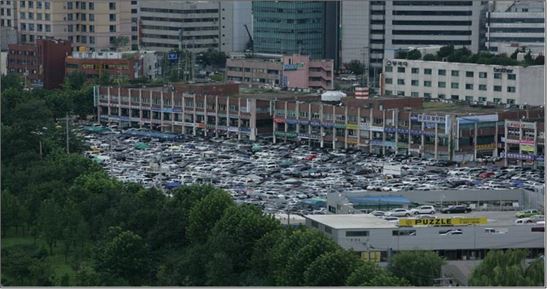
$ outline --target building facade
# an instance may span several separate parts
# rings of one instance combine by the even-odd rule
[[[15,5],[15,1],[5,0],[1,0],[0,3],[0,51],[7,51],[9,44],[17,44],[17,39],[15,17],[16,12]]]
[[[209,85],[209,87],[177,87],[172,90],[158,88],[140,89],[105,87],[94,87],[94,103],[97,110],[98,120],[103,123],[116,123],[123,127],[137,127],[184,134],[204,136],[225,136],[254,141],[259,134],[269,134],[269,129],[272,121],[269,111],[269,101],[261,99],[238,97],[238,85],[225,84],[221,85]]]
[[[63,82],[64,78],[64,70],[65,57],[71,53],[71,46],[70,42],[63,40],[48,40],[43,39],[37,40],[35,44],[10,44],[7,59],[7,71],[10,73],[16,73],[22,75],[25,81],[25,86],[30,87],[36,87],[48,89],[52,89],[59,88]]]
[[[67,75],[74,72],[83,72],[87,77],[98,79],[106,75],[113,81],[121,81],[123,82],[136,79],[143,77],[143,68],[141,55],[137,52],[129,52],[125,53],[117,52],[91,52],[85,53],[77,52],[73,52],[72,55],[66,57],[66,67],[65,71]]]
[[[130,0],[115,1],[111,0],[98,0],[91,2],[54,0],[46,1],[30,1],[16,0],[16,25],[20,43],[32,43],[40,39],[63,39],[72,42],[75,49],[96,51],[118,49],[129,49],[131,41],[131,15]]]
[[[387,59],[384,66],[382,86],[380,93],[384,95],[393,95],[444,99],[460,101],[483,103],[489,102],[497,104],[524,105],[545,105],[544,80],[544,66],[506,66],[463,63],[414,60]]]
[[[253,27],[254,39],[254,51],[261,53],[284,54],[301,54],[308,55],[313,58],[323,58],[325,54],[325,3],[321,1],[254,1],[252,4],[252,11],[254,19]]]
[[[226,62],[226,80],[233,81],[256,86],[263,86],[287,88],[297,88],[304,89],[308,88],[329,90],[333,89],[334,77],[334,60],[324,60],[312,59],[308,56],[302,55],[296,55],[274,56],[270,57],[260,58],[235,57],[229,58]]]
[[[504,126],[505,130],[504,139],[504,150],[501,155],[505,160],[505,164],[508,165],[514,163],[523,165],[527,164],[536,165],[543,165],[544,161],[544,151],[545,147],[544,136],[544,122],[535,122],[513,121],[506,120]]]
[[[487,11],[486,16],[487,20],[486,24],[485,45],[488,50],[497,53],[505,53],[511,50],[506,47],[524,47],[532,50],[537,53],[540,52],[544,53],[545,33],[545,15],[544,11],[545,1],[539,0],[522,0],[519,1],[496,3],[492,11]]]
[[[273,142],[288,142],[301,143],[323,148],[342,149],[355,148],[383,155],[403,154],[443,160],[464,161],[474,161],[482,157],[497,157],[504,149],[504,120],[535,119],[544,119],[542,108],[485,114],[452,113],[444,112],[423,112],[421,98],[405,98],[400,100],[375,98],[371,100],[356,100],[340,105],[335,105],[316,102],[275,101],[273,120]]]

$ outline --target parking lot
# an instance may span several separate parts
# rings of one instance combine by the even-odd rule
[[[326,213],[326,197],[328,193],[362,189],[397,192],[404,190],[466,189],[475,188],[492,190],[518,188],[533,190],[544,184],[544,171],[518,167],[504,168],[493,166],[460,167],[456,164],[402,157],[379,157],[361,151],[331,151],[287,144],[273,144],[269,142],[250,144],[231,140],[213,139],[207,140],[187,136],[178,142],[164,141],[153,138],[131,136],[120,130],[113,130],[107,133],[80,132],[90,147],[85,155],[102,164],[109,174],[123,182],[136,182],[148,187],[156,187],[168,192],[178,186],[198,183],[209,184],[228,190],[237,203],[250,203],[260,206],[265,212],[274,213],[322,214]]]

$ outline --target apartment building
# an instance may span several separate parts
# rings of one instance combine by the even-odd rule
[[[480,64],[415,60],[386,59],[383,74],[383,82],[380,93],[384,95],[393,95],[444,99],[469,102],[520,105],[545,105],[544,80],[544,66],[540,65],[527,67],[517,66],[484,65]]]
[[[30,1],[16,0],[16,7],[17,13],[16,18],[19,42],[24,43],[33,43],[39,39],[64,39],[72,42],[75,49],[96,51],[120,49],[124,50],[130,48],[131,34],[131,17],[130,0],[115,1],[111,0],[81,1],[64,1],[60,0],[38,1]]]
[[[312,1],[254,1],[251,6],[254,19],[253,31],[254,35],[254,52],[280,54],[298,54],[309,55],[312,59],[329,58],[338,59],[338,38],[337,20],[339,7],[336,2]]]
[[[272,121],[269,110],[271,102],[251,97],[238,97],[238,86],[233,84],[224,84],[216,85],[208,84],[169,88],[148,88],[94,87],[94,104],[97,109],[98,120],[102,123],[116,123],[123,127],[137,127],[184,134],[216,137],[223,136],[255,141],[259,134],[270,134],[270,128]]]
[[[263,86],[287,88],[298,88],[303,89],[307,88],[328,90],[333,89],[334,77],[334,61],[326,59],[312,59],[307,55],[262,55],[258,55],[254,58],[248,58],[243,55],[237,55],[226,60],[226,80],[239,82],[245,84],[256,86]]]
[[[545,15],[544,11],[545,1],[539,0],[522,0],[518,1],[507,1],[497,2],[492,10],[486,13],[487,20],[485,37],[486,39],[485,47],[489,50],[496,53],[512,53],[517,47],[524,47],[531,50],[535,53],[544,52],[545,36]]]
[[[13,44],[17,43],[17,36],[15,28],[15,1],[10,1],[0,0],[0,51],[7,51],[8,47],[8,44]]]
[[[71,43],[65,40],[52,40],[40,39],[34,44],[10,44],[7,59],[7,72],[12,73],[20,74],[23,78],[27,87],[36,87],[48,89],[52,89],[59,88],[63,82],[64,78],[64,68],[65,58],[71,51]]]
[[[139,48],[139,31],[140,25],[139,0],[131,0],[130,6],[131,10],[131,47],[132,50],[138,50]]]
[[[473,113],[466,108],[457,106],[456,113],[442,112],[424,109],[420,98],[405,98],[383,97],[366,100],[348,100],[339,105],[335,105],[319,102],[303,102],[292,100],[282,100],[274,102],[273,133],[273,142],[296,142],[324,148],[341,149],[356,148],[383,155],[404,154],[444,160],[465,161],[473,161],[484,156],[497,157],[504,148],[504,120],[535,119],[544,119],[544,108],[532,108],[524,110],[494,112],[490,110]]]

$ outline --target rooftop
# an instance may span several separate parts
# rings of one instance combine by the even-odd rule
[[[322,224],[329,226],[335,229],[352,229],[375,228],[398,228],[395,224],[390,223],[390,222],[368,214],[355,214],[351,215],[307,215],[305,219],[310,219]]]

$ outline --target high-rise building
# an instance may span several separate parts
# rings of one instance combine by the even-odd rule
[[[545,2],[542,0],[521,0],[517,1],[496,1],[494,7],[486,13],[486,29],[485,38],[486,40],[485,47],[492,52],[499,53],[513,52],[518,47],[525,47],[536,52],[543,52],[545,43],[545,17],[544,8]]]
[[[254,51],[262,53],[287,54],[305,54],[309,55],[313,58],[323,58],[325,54],[325,3],[318,1],[303,1],[299,2],[289,1],[253,1],[252,8],[254,20]]]
[[[63,39],[71,41],[74,48],[98,51],[102,50],[121,49],[129,48],[131,38],[131,23],[130,0],[96,0],[92,2],[52,0],[46,1],[30,1],[16,0],[15,4],[17,13],[16,18],[19,43],[33,43],[39,39]]]
[[[136,50],[139,49],[139,0],[132,0],[130,4],[131,4],[131,44],[132,50]]]
[[[13,44],[17,42],[17,37],[15,29],[15,1],[7,1],[1,0],[0,3],[0,50],[4,51],[8,49],[8,44]]]
[[[382,68],[386,50],[393,50],[434,45],[454,45],[460,47],[464,46],[475,52],[479,52],[482,33],[480,31],[482,16],[487,5],[486,1],[459,0],[440,0],[436,1],[416,0],[391,0],[387,1],[342,1],[340,18],[341,30],[341,65],[357,59],[369,67],[371,83],[378,83],[377,77]]]

